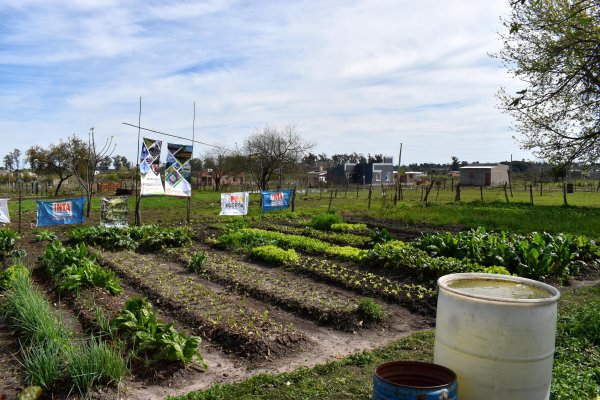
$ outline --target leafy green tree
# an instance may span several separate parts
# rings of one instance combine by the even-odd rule
[[[533,150],[537,156],[555,164],[567,164],[577,161],[591,164],[600,158],[600,4],[597,0],[511,0],[511,13],[503,22],[506,31],[500,34],[503,44],[502,50],[493,56],[501,59],[512,75],[523,83],[523,87],[515,93],[509,93],[506,88],[501,88],[498,94],[502,110],[514,117],[516,130],[520,133],[520,143],[523,148]]]

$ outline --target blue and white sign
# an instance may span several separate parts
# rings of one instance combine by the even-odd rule
[[[270,191],[261,192],[262,200],[262,211],[269,211],[273,210],[286,209],[290,207],[293,191],[291,188],[290,190]]]
[[[85,197],[74,199],[69,199],[54,201],[37,201],[37,226],[62,225],[80,223],[84,221],[84,208],[86,201]]]

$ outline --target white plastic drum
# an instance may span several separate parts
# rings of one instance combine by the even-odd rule
[[[542,400],[549,399],[556,330],[557,304],[560,294],[556,288],[540,282],[523,278],[491,274],[465,273],[442,276],[438,281],[439,289],[437,311],[434,362],[452,369],[457,375],[459,400]]]

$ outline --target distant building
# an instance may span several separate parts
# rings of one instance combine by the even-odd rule
[[[394,166],[392,162],[392,157],[385,157],[382,163],[346,163],[332,167],[327,170],[327,182],[335,184],[344,184],[383,185],[394,185]]]
[[[493,187],[502,186],[506,183],[508,183],[508,165],[500,164],[495,165],[477,165],[460,167],[460,182],[461,186],[484,186]]]
[[[320,184],[324,184],[327,183],[327,171],[324,171],[321,166],[321,169],[317,171],[309,171],[307,174],[309,187],[316,187],[320,185]]]
[[[427,173],[418,171],[408,171],[401,174],[400,181],[403,184],[410,185],[408,186],[413,185],[426,179],[427,179]]]

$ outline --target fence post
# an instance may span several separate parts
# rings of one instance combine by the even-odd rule
[[[461,199],[461,186],[459,182],[456,187],[456,190],[455,201],[460,201]]]
[[[454,191],[454,177],[452,177],[451,180],[451,191]]]
[[[567,199],[566,182],[563,181],[563,196],[564,206],[568,206]]]
[[[368,199],[368,209],[370,209],[371,204],[372,190],[372,186],[371,184],[369,188]]]
[[[335,192],[334,197],[337,198],[338,189],[336,188],[335,187]]]
[[[529,190],[530,188],[530,201],[532,206],[534,205],[533,198],[533,187],[530,183]]]
[[[330,193],[330,196],[328,208],[328,213],[331,209],[331,207],[334,193],[332,190]]]
[[[345,190],[345,193],[344,198],[348,197],[347,196],[349,184],[349,182],[347,182]]]
[[[543,192],[543,183],[540,179],[540,196],[542,196]]]
[[[507,205],[509,202],[509,200],[507,192],[507,183],[505,182],[503,186],[504,193]]]
[[[433,178],[429,186],[426,191],[424,198],[424,202],[427,203],[428,201],[428,197],[431,190],[435,181],[434,182]]]
[[[296,186],[294,186],[292,193],[291,205],[292,211],[293,212],[295,211],[295,207],[296,193]]]
[[[480,194],[482,204],[484,202],[483,193],[483,186],[480,186]]]

